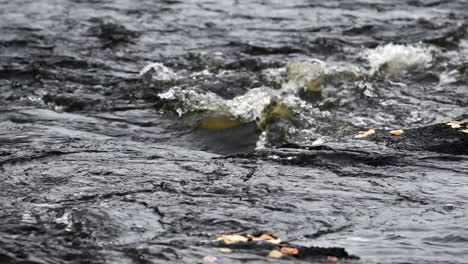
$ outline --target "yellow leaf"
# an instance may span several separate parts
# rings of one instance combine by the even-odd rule
[[[259,236],[261,237],[260,238],[267,240],[275,240],[277,239],[272,236],[267,234],[263,234]]]
[[[397,135],[397,136],[402,134],[405,132],[402,130],[393,130],[389,132],[389,133],[393,135]]]
[[[217,238],[216,241],[222,241],[227,244],[231,244],[239,242],[247,242],[248,240],[248,238],[244,236],[240,235],[233,234],[231,235],[223,235]]]
[[[218,251],[225,253],[231,253],[232,251],[232,249],[228,248],[217,248]]]
[[[451,126],[451,128],[461,128],[461,122],[455,121],[449,121],[451,122],[447,122],[446,125]]]
[[[299,250],[297,248],[289,247],[281,247],[280,250],[283,254],[290,255],[297,255],[299,254]]]
[[[270,250],[268,257],[275,258],[281,258],[283,255],[283,253],[277,250],[272,250],[271,252]]]
[[[205,256],[203,260],[206,262],[215,262],[218,258],[215,256]]]
[[[328,256],[327,259],[329,261],[337,262],[338,260],[338,258],[334,256]]]
[[[360,133],[360,134],[355,136],[355,138],[361,138],[366,137],[370,135],[374,134],[377,132],[373,129],[371,129],[365,132]]]

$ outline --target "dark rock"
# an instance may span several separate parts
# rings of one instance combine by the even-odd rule
[[[467,123],[461,123],[461,128],[453,128],[445,123],[418,128],[410,129],[405,129],[403,134],[399,135],[393,135],[389,133],[391,131],[376,130],[375,134],[363,138],[363,140],[367,140],[379,143],[383,143],[389,147],[402,150],[413,151],[417,151],[424,150],[452,154],[468,154],[468,133],[461,131],[467,129]]]

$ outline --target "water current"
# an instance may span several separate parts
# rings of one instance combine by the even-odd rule
[[[185,0],[134,1],[122,0],[0,1],[0,263],[308,263],[312,262],[389,263],[468,263],[468,59],[468,2],[464,0],[444,1],[373,1]],[[277,260],[262,249],[245,247],[220,251],[212,241],[223,234],[248,234],[266,232],[298,247],[341,247],[358,259],[322,255],[313,259],[288,254]],[[372,128],[376,133],[357,137]]]

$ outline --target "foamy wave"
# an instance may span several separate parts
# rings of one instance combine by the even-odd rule
[[[314,59],[307,61],[301,61],[289,62],[285,68],[269,69],[263,71],[264,78],[271,82],[275,82],[277,86],[279,85],[282,94],[296,94],[301,90],[313,92],[320,92],[324,85],[326,85],[345,80],[358,80],[365,77],[361,68],[355,65],[345,63],[329,62],[325,62]]]
[[[259,120],[263,119],[265,109],[272,103],[279,100],[277,92],[267,87],[260,87],[249,90],[246,94],[236,97],[226,103],[229,107],[230,111],[233,115],[250,121]]]
[[[325,63],[319,60],[310,60],[312,61],[300,62],[292,62],[288,63],[287,68],[287,79],[282,88],[283,91],[296,91],[300,89],[308,90],[314,92],[320,91],[320,83],[323,78],[324,73]]]
[[[427,67],[432,60],[431,49],[420,45],[396,45],[391,43],[389,44],[372,49],[365,50],[362,55],[368,61],[371,68],[371,74],[375,74],[377,72],[381,72],[388,75],[397,75],[405,71],[421,69]]]
[[[190,112],[203,111],[224,113],[230,115],[234,118],[247,122],[255,121],[259,123],[262,123],[266,117],[267,108],[273,103],[279,102],[280,98],[277,92],[267,87],[262,87],[251,89],[245,94],[229,100],[224,99],[213,93],[189,89],[182,89],[179,87],[173,87],[166,92],[158,94],[160,98],[169,101],[174,99],[177,103],[176,112],[181,116]]]
[[[179,116],[183,116],[185,114],[190,112],[201,111],[228,111],[228,108],[224,99],[214,93],[201,91],[192,89],[185,89],[178,86],[175,86],[164,92],[158,94],[159,98],[169,101],[175,101],[175,110]]]

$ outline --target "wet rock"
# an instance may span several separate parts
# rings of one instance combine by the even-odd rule
[[[392,148],[403,150],[414,151],[426,150],[443,153],[454,154],[468,154],[468,136],[467,123],[458,123],[453,127],[445,123],[412,129],[404,129],[402,134],[398,135],[393,134],[388,131],[380,130],[376,130],[376,133],[368,136],[362,139],[385,144]]]
[[[323,247],[307,247],[291,244],[284,242],[278,245],[267,242],[257,241],[250,241],[246,242],[240,242],[232,244],[218,243],[213,243],[212,246],[219,248],[228,248],[234,251],[249,252],[256,254],[260,256],[267,256],[271,250],[277,250],[281,252],[281,248],[289,248],[297,250],[298,254],[284,254],[278,258],[295,259],[310,261],[325,261],[328,257],[332,256],[341,259],[353,260],[357,260],[360,258],[350,254],[343,248],[335,248],[331,247],[327,248]]]

